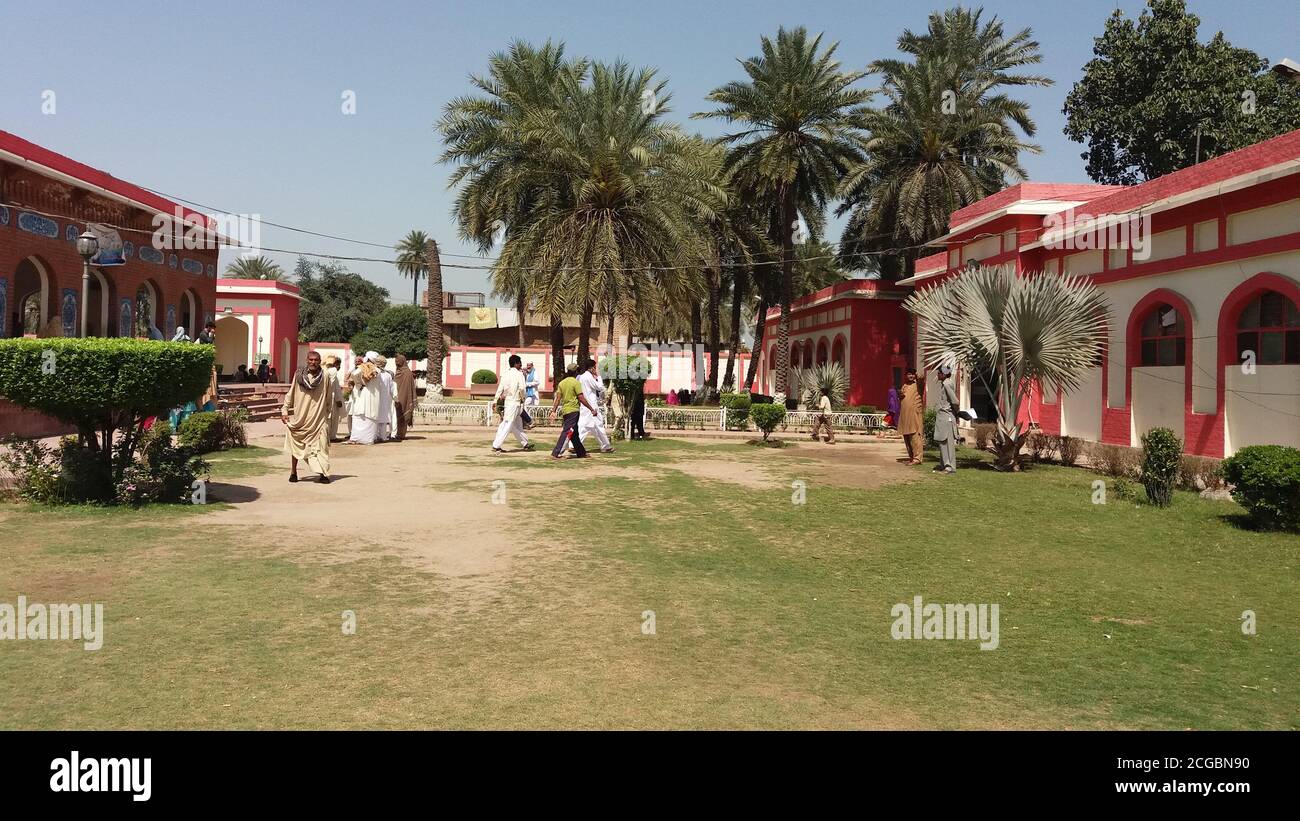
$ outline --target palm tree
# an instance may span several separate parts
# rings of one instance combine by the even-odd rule
[[[779,30],[775,39],[761,38],[761,54],[741,62],[748,80],[734,81],[712,91],[708,98],[719,107],[695,116],[744,124],[743,130],[723,136],[722,142],[730,147],[725,165],[742,197],[762,200],[774,206],[781,257],[780,295],[781,317],[778,328],[777,391],[787,391],[789,317],[793,291],[795,233],[801,203],[811,203],[819,213],[837,188],[841,175],[862,159],[860,130],[870,92],[850,87],[865,76],[865,72],[844,72],[833,56],[837,43],[822,49],[820,35],[810,39],[804,27]]]
[[[859,270],[872,267],[888,279],[910,276],[924,244],[946,233],[951,212],[1004,188],[1008,178],[1019,180],[1026,176],[1018,158],[1021,151],[1038,152],[1038,147],[1017,139],[1013,125],[1031,137],[1036,129],[1025,104],[1000,93],[1000,86],[1050,86],[1051,79],[1013,71],[1042,60],[1028,28],[1007,38],[997,17],[981,25],[981,11],[958,8],[931,14],[925,35],[904,31],[898,48],[915,59],[911,62],[893,59],[876,61],[869,69],[881,75],[885,105],[866,114],[866,125],[871,135],[865,146],[867,156],[842,180],[840,214],[849,213],[839,250],[844,267]],[[868,262],[875,253],[885,255],[873,266]]]
[[[397,254],[395,263],[396,269],[402,275],[413,279],[413,305],[418,305],[418,283],[421,278],[427,276],[428,268],[426,257],[427,244],[431,240],[425,232],[418,230],[413,230],[394,247]]]
[[[557,178],[546,172],[546,158],[536,153],[535,127],[565,104],[561,78],[581,80],[589,69],[586,59],[566,59],[564,45],[548,41],[540,48],[517,40],[506,51],[491,55],[487,74],[470,78],[482,95],[458,97],[449,102],[437,126],[446,146],[439,161],[457,165],[448,187],[459,187],[454,209],[462,239],[476,243],[481,253],[499,252],[489,275],[495,295],[513,298],[520,312],[520,345],[525,341],[525,320],[536,278],[530,260],[509,253],[511,237],[518,232],[534,208],[567,194]],[[553,376],[558,379],[564,368],[562,312],[551,311]]]
[[[902,305],[917,317],[922,360],[929,366],[961,364],[970,374],[996,373],[997,431],[995,435],[996,467],[1002,470],[1018,470],[1018,455],[1027,433],[1019,421],[1020,406],[1034,383],[1050,393],[1075,391],[1101,355],[1110,313],[1104,294],[1088,278],[1042,274],[1018,274],[1008,266],[987,266],[964,271],[936,286],[911,294]]]
[[[280,281],[289,281],[290,278],[277,263],[264,256],[259,255],[252,257],[240,257],[227,266],[226,273],[230,278],[247,279],[260,279]]]

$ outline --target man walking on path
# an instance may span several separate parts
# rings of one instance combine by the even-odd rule
[[[604,419],[597,409],[601,407],[605,388],[598,374],[595,359],[588,358],[583,364],[583,369],[578,379],[582,387],[588,406],[594,410],[589,411],[585,408],[580,411],[579,422],[575,440],[580,441],[590,434],[594,434],[599,442],[602,454],[615,452],[604,425]]]
[[[816,442],[820,430],[824,427],[826,434],[826,444],[835,444],[831,416],[833,412],[832,402],[824,388],[820,393],[818,405],[818,415],[814,423],[811,438]]]
[[[522,426],[522,412],[526,389],[524,376],[520,369],[522,362],[521,357],[516,354],[510,356],[508,362],[509,367],[499,384],[493,400],[494,405],[499,400],[504,400],[502,419],[492,444],[492,451],[497,454],[505,452],[502,447],[507,436],[513,433],[523,450],[530,450],[531,446]]]
[[[584,396],[581,384],[576,377],[579,372],[578,364],[568,366],[565,378],[556,386],[553,412],[560,410],[563,414],[563,426],[552,454],[553,459],[562,459],[567,442],[572,438],[575,458],[585,458],[589,455],[576,434],[582,406],[594,413],[595,411]]]
[[[317,472],[321,483],[329,483],[330,424],[337,410],[340,395],[337,383],[327,375],[321,365],[321,358],[318,352],[312,351],[308,354],[306,367],[298,370],[285,397],[280,418],[287,427],[284,448],[291,458],[290,482],[298,482],[297,468],[300,460],[305,460],[309,468]]]
[[[899,402],[899,409],[896,424],[899,434],[903,436],[905,442],[909,464],[916,465],[922,463],[923,447],[924,409],[917,380],[917,374],[915,368],[907,368],[904,384]]]

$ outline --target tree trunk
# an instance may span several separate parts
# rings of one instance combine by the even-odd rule
[[[743,298],[745,275],[738,267],[733,274],[733,289],[731,311],[731,329],[729,341],[729,350],[730,354],[722,384],[724,390],[734,389],[735,380],[735,371],[740,341],[741,310]]]
[[[419,278],[418,273],[413,275],[413,305],[418,306],[418,282]]]
[[[518,347],[523,348],[527,346],[526,322],[526,312],[528,301],[526,292],[521,291],[516,301],[516,308],[519,322],[518,331]]]
[[[721,268],[714,268],[708,272],[708,315],[709,328],[708,332],[709,366],[706,384],[711,389],[716,391],[718,384],[718,377],[720,338],[720,306]]]
[[[615,311],[611,308],[606,316],[608,321],[606,342],[608,351],[611,356],[615,354]]]
[[[692,301],[690,320],[692,376],[692,390],[697,389],[700,384],[703,369],[702,318],[699,303]]]
[[[781,230],[782,265],[780,288],[780,317],[778,328],[776,366],[777,370],[775,391],[784,394],[789,398],[788,374],[789,368],[789,331],[793,284],[793,236],[796,211],[795,188],[788,184],[783,187],[781,199],[782,222],[780,226]]]
[[[439,248],[435,240],[430,239],[426,246],[426,263],[428,271],[428,306],[426,393],[426,401],[440,401],[443,393],[443,362],[446,351],[443,320],[443,290]]]
[[[550,317],[551,321],[551,346],[553,381],[556,385],[564,376],[565,369],[564,346],[564,334],[561,314],[552,313]]]
[[[579,337],[577,344],[577,359],[580,369],[590,355],[590,336],[594,312],[594,306],[588,301],[583,306],[580,318]]]
[[[757,371],[761,361],[766,325],[766,315],[770,307],[766,296],[761,296],[755,321],[754,343],[751,353],[751,357],[745,381],[746,390],[752,391]]]

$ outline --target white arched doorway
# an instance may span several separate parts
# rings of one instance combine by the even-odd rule
[[[219,317],[216,321],[216,364],[220,366],[222,375],[227,377],[234,376],[239,366],[249,364],[249,340],[250,330],[248,324],[238,316]]]
[[[186,289],[182,295],[178,324],[185,328],[186,333],[192,338],[196,338],[202,329],[202,319],[198,299],[194,293],[193,289]]]

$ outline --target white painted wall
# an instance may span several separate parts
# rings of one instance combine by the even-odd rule
[[[1225,450],[1229,456],[1244,446],[1259,444],[1280,444],[1300,448],[1300,394],[1300,365],[1260,365],[1253,375],[1243,374],[1240,365],[1228,365],[1224,370],[1227,417]]]
[[[1061,398],[1062,418],[1062,434],[1094,441],[1100,441],[1102,426],[1102,388],[1101,367],[1090,369],[1087,376],[1078,389],[1072,393],[1066,394]]]
[[[1143,434],[1156,427],[1170,428],[1181,440],[1185,435],[1184,427],[1185,389],[1185,369],[1180,366],[1134,368],[1132,380],[1133,394],[1132,443],[1135,447]]]

